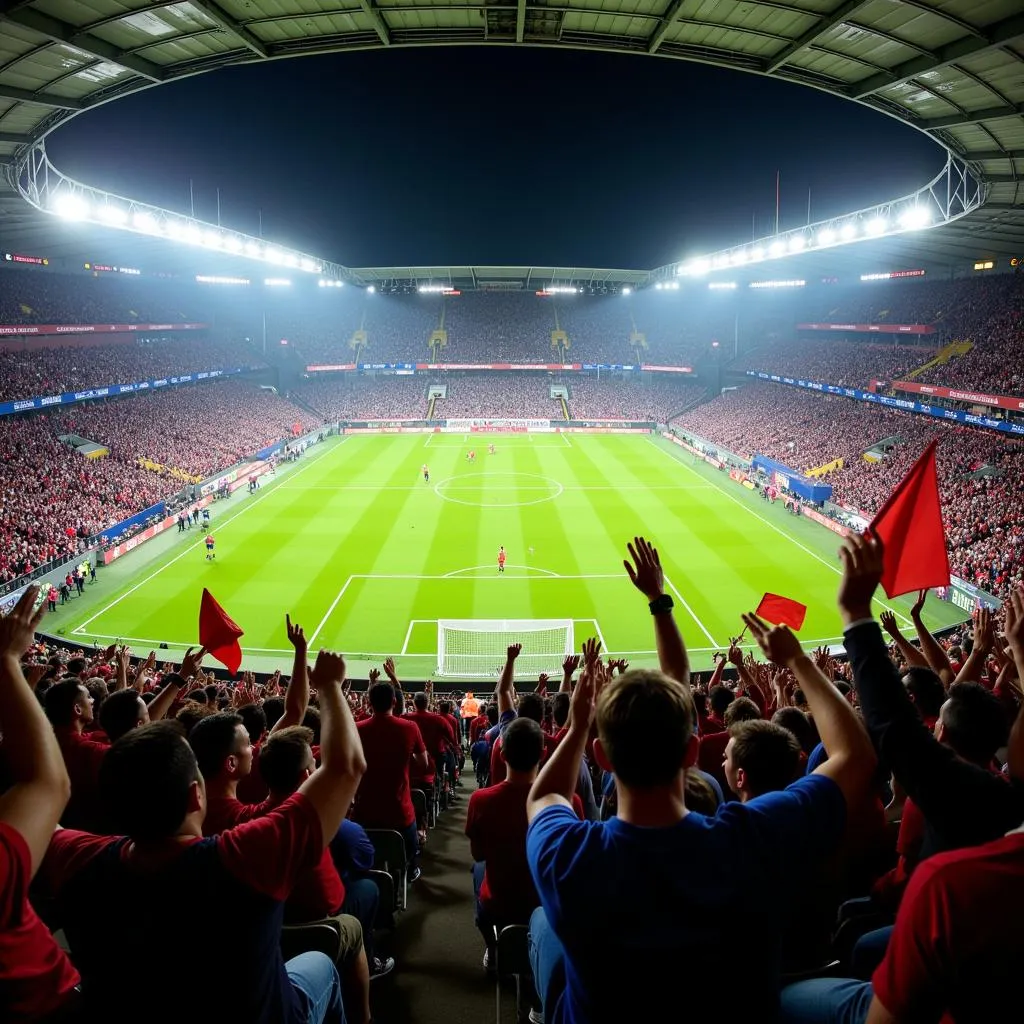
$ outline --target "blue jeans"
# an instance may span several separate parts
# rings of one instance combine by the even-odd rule
[[[329,957],[320,952],[306,952],[285,962],[285,968],[306,1021],[310,1024],[345,1024],[345,1015],[342,999],[340,978],[337,969]]]
[[[540,998],[545,1020],[550,1020],[554,1014],[555,1007],[564,994],[566,982],[565,959],[565,950],[549,923],[543,908],[538,906],[531,915],[529,929],[529,954],[536,991]]]
[[[865,1024],[873,994],[871,983],[846,979],[823,978],[798,982],[783,989],[780,996],[781,1010],[780,1018],[781,1024]]]
[[[882,962],[885,957],[888,946],[894,927],[890,925],[866,933],[856,942],[851,955],[851,970],[855,978],[869,981],[875,970]]]
[[[411,873],[418,864],[419,846],[417,823],[415,818],[411,824],[399,830],[404,838],[407,862],[409,872]]]
[[[363,943],[367,960],[373,962],[373,934],[379,906],[379,890],[375,882],[368,878],[356,878],[345,883],[345,898],[339,912],[355,917],[362,925]]]

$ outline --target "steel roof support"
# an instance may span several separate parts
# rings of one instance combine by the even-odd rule
[[[53,95],[43,92],[38,92],[4,85],[0,84],[0,98],[5,98],[25,103],[30,103],[62,109],[76,111],[84,110],[87,106],[82,101]]]
[[[374,29],[383,44],[388,47],[391,43],[391,38],[390,31],[379,8],[373,0],[358,0],[359,6],[370,19]]]
[[[526,0],[518,0],[517,4],[516,27],[516,41],[521,44],[524,41],[525,33],[526,9]]]
[[[253,33],[238,22],[232,17],[214,0],[191,0],[192,4],[202,10],[222,28],[238,38],[246,48],[263,59],[267,59],[269,55],[267,48]]]
[[[770,59],[764,69],[766,73],[772,74],[785,64],[801,50],[813,43],[836,25],[842,22],[866,4],[870,0],[848,0],[831,14],[822,18],[809,30],[782,50],[775,57]]]
[[[931,132],[953,127],[975,124],[984,121],[1008,117],[1012,117],[1024,114],[1024,103],[1020,103],[968,112],[964,115],[952,115],[938,118],[924,119],[911,123],[922,130]]]

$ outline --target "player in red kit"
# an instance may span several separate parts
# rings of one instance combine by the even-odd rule
[[[212,532],[205,537],[205,544],[207,553],[206,556],[206,560],[211,560],[215,559],[214,548],[215,541]]]
[[[467,461],[474,464],[476,455],[475,450],[470,450],[467,454]]]
[[[506,556],[505,548],[501,546],[498,553],[498,572],[502,574],[505,570]]]

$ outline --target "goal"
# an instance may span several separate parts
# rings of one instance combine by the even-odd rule
[[[515,664],[516,677],[538,676],[541,672],[557,673],[565,656],[574,651],[573,621],[566,619],[534,619],[514,620],[492,619],[438,619],[438,661],[437,674],[442,677],[497,678],[504,666],[507,648],[514,643],[521,643],[522,650]]]

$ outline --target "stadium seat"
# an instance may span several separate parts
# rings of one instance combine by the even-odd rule
[[[529,928],[525,925],[510,925],[503,928],[497,936],[496,951],[496,1024],[501,1024],[502,1012],[502,981],[511,978],[515,981],[517,1020],[524,1018],[524,998],[539,1007],[539,1002],[534,989],[532,970],[529,958]]]
[[[397,909],[405,910],[407,906],[408,880],[408,870],[404,838],[398,831],[384,829],[366,829],[367,835],[373,844],[375,851],[375,869],[385,871],[392,877],[395,887],[395,905]]]
[[[335,922],[330,917],[320,921],[282,926],[281,943],[282,956],[286,961],[304,952],[322,952],[336,963],[341,949],[341,934]]]

